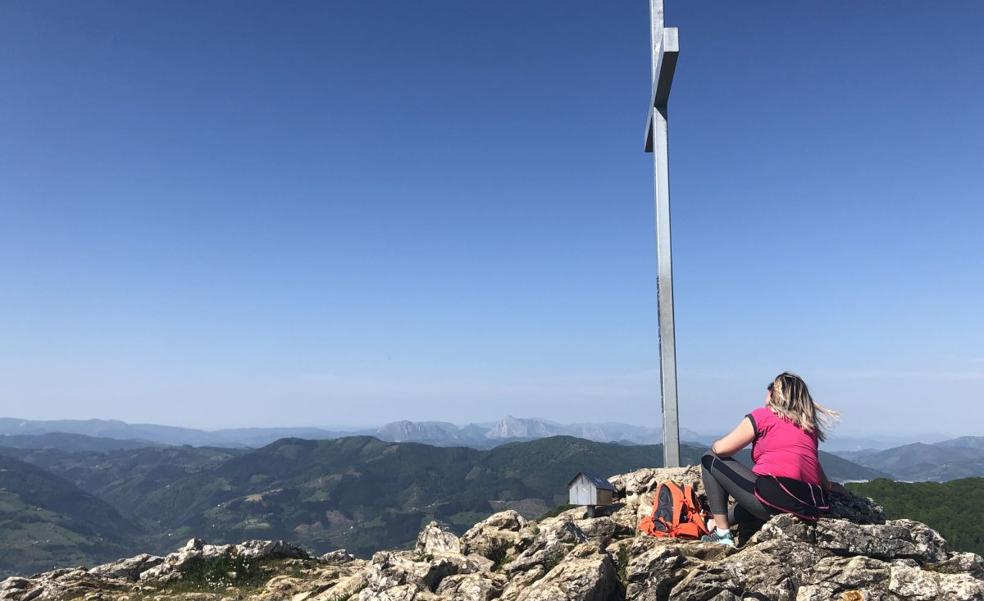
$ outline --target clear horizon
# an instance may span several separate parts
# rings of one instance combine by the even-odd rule
[[[311,428],[342,432],[380,428],[390,423],[405,421],[416,423],[449,423],[459,427],[475,424],[490,424],[509,417],[521,419],[543,420],[566,426],[578,424],[602,424],[637,425],[624,422],[611,421],[566,422],[535,416],[503,415],[499,419],[468,422],[450,422],[446,420],[424,420],[402,419],[379,423],[349,424],[297,424],[265,425],[251,424],[243,425],[211,426],[207,427],[174,423],[152,422],[135,422],[109,417],[32,419],[18,416],[0,416],[0,419],[20,419],[28,421],[58,421],[65,419],[82,421],[89,420],[120,421],[130,425],[150,425],[183,428],[212,432],[226,430],[259,428],[280,429]],[[835,428],[830,431],[831,438],[861,438],[890,440],[895,439],[913,440],[923,442],[964,437],[968,436],[975,437],[984,436],[984,432],[976,431],[958,433],[937,431],[915,431],[911,432],[887,431],[845,431]],[[706,437],[723,435],[727,430],[712,431],[695,429],[684,424],[680,428]],[[659,424],[647,427],[659,429]]]
[[[660,425],[651,156],[641,151],[649,94],[648,3],[541,3],[350,3],[122,2],[41,2],[0,4],[0,249],[0,393],[5,413],[35,420],[110,415],[131,423],[191,424],[210,429],[241,424],[421,421],[485,422],[507,415],[537,415],[563,423],[606,421]],[[705,0],[666,0],[666,24],[679,27],[681,52],[670,102],[670,159],[681,425],[701,433],[727,430],[761,402],[767,382],[784,369],[803,374],[818,401],[842,412],[841,432],[938,430],[965,436],[984,394],[984,246],[979,239],[984,216],[984,87],[980,33],[984,4],[967,2],[716,3]]]

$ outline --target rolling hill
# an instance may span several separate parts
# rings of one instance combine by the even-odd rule
[[[0,448],[0,455],[11,456],[44,469],[70,482],[81,489],[108,502],[128,516],[139,516],[142,503],[150,494],[164,488],[185,477],[216,467],[231,458],[249,452],[244,449],[178,446],[154,446],[135,449],[119,449],[101,452],[95,451],[76,452],[53,448]]]
[[[197,533],[210,539],[233,540],[260,536],[287,537],[320,550],[342,547],[363,555],[383,547],[408,544],[424,522],[435,518],[460,529],[493,512],[510,507],[531,518],[565,501],[567,480],[580,470],[606,475],[660,464],[662,452],[659,445],[618,445],[561,436],[503,445],[484,451],[461,447],[437,447],[412,443],[388,443],[367,436],[315,441],[288,438],[232,459],[219,466],[181,480],[148,496],[139,513],[160,520],[156,527],[171,529],[176,537]],[[831,478],[864,480],[878,475],[874,471],[825,455],[824,460]],[[695,463],[704,450],[696,447],[683,447],[683,461]]]
[[[3,551],[0,555],[0,576],[13,573],[27,573],[78,563],[112,559],[131,551],[142,532],[108,503],[37,467],[8,456],[0,455],[0,531]]]
[[[460,529],[495,511],[510,507],[534,517],[566,499],[566,481],[581,468],[606,475],[659,463],[660,447],[626,446],[559,437],[509,444],[485,452],[464,447],[437,447],[413,443],[387,443],[371,437],[353,437],[334,440],[285,439],[230,460],[213,469],[180,480],[149,495],[139,513],[160,520],[157,525],[181,537],[195,533],[213,540],[235,540],[253,537],[282,537],[298,540],[318,551],[341,547],[360,554],[411,542],[424,521],[438,519]],[[695,459],[700,451],[689,449],[689,458]]]

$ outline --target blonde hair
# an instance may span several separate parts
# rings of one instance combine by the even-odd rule
[[[817,438],[821,441],[825,440],[827,430],[839,417],[839,413],[824,406],[814,401],[804,380],[797,375],[789,372],[784,372],[773,380],[769,387],[770,392],[769,405],[774,413],[791,421],[799,426],[807,432],[816,432]]]

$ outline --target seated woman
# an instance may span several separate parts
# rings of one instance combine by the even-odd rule
[[[702,540],[734,545],[729,525],[738,523],[742,541],[773,515],[780,513],[793,513],[806,520],[815,520],[821,510],[827,509],[827,492],[833,488],[843,491],[843,487],[830,483],[818,459],[818,443],[825,439],[825,427],[839,414],[813,401],[804,380],[795,374],[783,372],[768,385],[764,406],[746,415],[734,430],[713,444],[710,451],[702,457],[702,480],[716,528]],[[750,470],[731,456],[752,442],[754,468]],[[736,503],[730,516],[728,509],[729,494]]]

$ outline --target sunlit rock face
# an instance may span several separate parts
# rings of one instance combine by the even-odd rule
[[[534,522],[513,511],[504,511],[479,522],[460,537],[435,522],[422,528],[414,548],[379,552],[368,559],[356,559],[341,549],[316,557],[285,541],[247,541],[234,545],[210,545],[196,538],[164,557],[145,554],[94,567],[54,570],[27,578],[13,577],[0,582],[0,601],[88,600],[305,601],[422,601],[441,599],[456,601],[620,601],[628,599],[643,601],[898,601],[907,600],[984,601],[984,560],[975,554],[951,552],[942,536],[923,524],[909,520],[887,520],[873,501],[848,495],[835,495],[830,515],[811,525],[786,514],[774,517],[740,549],[710,543],[653,538],[637,533],[638,519],[649,510],[656,486],[664,479],[693,484],[700,492],[699,468],[644,469],[611,477],[618,503],[590,514],[580,507]]]

